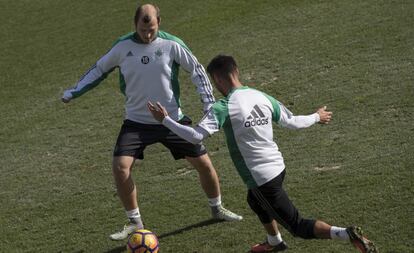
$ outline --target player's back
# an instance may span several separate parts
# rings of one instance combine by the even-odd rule
[[[273,140],[273,135],[272,118],[274,109],[271,102],[264,93],[244,86],[233,91],[228,97],[228,108],[229,118],[231,125],[231,131],[227,130],[226,135],[234,135],[234,143],[229,143],[229,148],[234,161],[239,160],[234,157],[241,157],[243,161],[235,166],[240,170],[244,170],[246,166],[257,185],[261,185],[280,173],[284,168],[283,158],[276,144]],[[230,145],[235,145],[231,149]]]
[[[228,105],[229,114],[235,136],[242,137],[244,141],[251,142],[273,141],[272,118],[272,106],[269,100],[259,91],[251,88],[244,87],[234,91],[229,98]]]

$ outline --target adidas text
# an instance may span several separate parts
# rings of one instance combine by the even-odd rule
[[[253,119],[249,121],[246,121],[244,124],[245,127],[252,127],[256,126],[265,125],[269,123],[269,118],[255,118],[257,119]]]

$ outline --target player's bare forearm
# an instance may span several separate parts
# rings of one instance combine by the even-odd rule
[[[327,124],[331,121],[333,113],[330,111],[325,110],[328,108],[325,105],[317,110],[317,112],[320,118],[319,123],[322,124]]]

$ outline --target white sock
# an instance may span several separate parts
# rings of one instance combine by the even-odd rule
[[[345,240],[350,240],[349,237],[348,233],[346,232],[346,228],[339,227],[333,226],[332,225],[330,232],[331,237],[332,239]]]
[[[213,198],[208,198],[208,203],[210,207],[220,206],[221,204],[221,195],[217,196],[219,197]]]
[[[281,243],[283,240],[281,236],[281,233],[279,232],[274,236],[267,234],[267,241],[270,245],[275,246]]]
[[[139,228],[143,228],[143,223],[141,219],[141,214],[140,216],[139,208],[135,208],[137,209],[131,209],[133,210],[126,211],[127,216],[130,222],[138,225]]]

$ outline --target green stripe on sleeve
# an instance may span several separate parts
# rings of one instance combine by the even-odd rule
[[[85,85],[81,90],[73,92],[72,93],[73,98],[76,98],[82,95],[90,90],[94,88],[102,82],[116,67],[115,67],[102,74],[99,78],[94,81],[90,83]]]
[[[271,102],[273,109],[272,120],[277,123],[280,119],[280,109],[279,102],[274,98],[263,92],[261,93]]]

